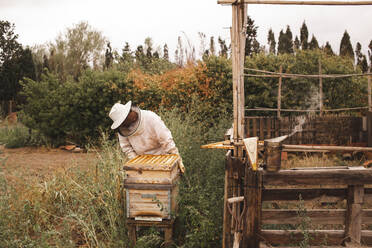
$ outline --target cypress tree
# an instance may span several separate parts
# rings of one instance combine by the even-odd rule
[[[215,37],[211,36],[210,41],[210,47],[209,51],[210,49],[210,54],[213,55],[215,55],[215,45],[214,38]]]
[[[358,42],[357,41],[355,53],[356,59],[357,63],[356,61],[357,66],[359,66],[362,71],[363,72],[367,72],[368,68],[368,65],[367,60],[365,55],[361,53],[362,48],[361,44]]]
[[[372,68],[372,40],[371,40],[368,46],[369,50],[368,51],[368,55],[370,64],[370,68]]]
[[[269,52],[273,54],[277,53],[276,52],[276,43],[274,34],[271,28],[270,29],[268,33],[268,39],[267,39],[269,47]]]
[[[169,52],[167,44],[165,44],[163,48],[163,59],[167,60],[168,62],[169,60]]]
[[[312,50],[319,49],[319,45],[317,40],[313,34],[312,37],[312,38],[309,44],[308,45],[309,49]]]
[[[347,57],[351,58],[354,62],[354,52],[351,44],[350,37],[347,31],[345,29],[345,31],[342,38],[340,45],[340,56]]]
[[[293,49],[293,40],[292,33],[290,29],[289,25],[288,25],[285,33],[284,34],[282,29],[279,35],[278,48],[278,52],[279,54],[286,53],[292,54],[294,52]]]
[[[327,40],[325,47],[324,45],[323,51],[328,55],[332,55],[330,56],[334,55],[334,53],[332,48],[328,41]]]
[[[227,58],[228,49],[226,44],[225,40],[222,40],[220,36],[218,39],[218,42],[220,46],[220,50],[219,55],[224,57]]]
[[[308,49],[308,29],[306,24],[305,21],[304,21],[300,30],[300,38],[301,46],[302,50],[304,50]]]
[[[300,41],[296,35],[294,42],[294,48],[295,50],[299,50],[301,46],[301,45]]]
[[[254,20],[247,16],[246,36],[245,52],[245,56],[250,56],[254,53],[258,53],[259,51],[259,43],[256,38],[257,38],[257,31],[258,27],[254,24]]]
[[[109,41],[107,44],[107,46],[105,54],[105,69],[107,69],[111,67],[113,62],[113,56],[112,49]]]

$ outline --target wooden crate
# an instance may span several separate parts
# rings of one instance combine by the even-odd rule
[[[176,203],[176,199],[178,192],[179,169],[178,164],[180,160],[180,156],[173,154],[168,155],[144,155],[138,156],[124,164],[124,169],[126,173],[126,177],[124,181],[124,187],[126,191],[127,218],[133,218],[139,220],[161,221],[165,219],[169,220],[175,212],[177,208]]]

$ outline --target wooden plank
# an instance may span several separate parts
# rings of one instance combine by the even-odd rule
[[[353,170],[347,169],[333,169],[315,170],[310,169],[306,170],[281,170],[277,172],[271,172],[263,171],[263,177],[264,185],[286,186],[293,185],[352,185],[356,183],[361,184],[369,184],[372,180],[372,169],[357,169]]]
[[[252,137],[257,137],[258,136],[257,133],[257,123],[258,119],[257,118],[253,118],[255,119],[252,119],[253,125],[253,132]]]
[[[279,77],[278,87],[277,104],[277,118],[280,119],[281,117],[281,97],[282,81],[282,76]],[[279,72],[280,73],[282,73],[282,65],[280,65]]]
[[[363,185],[351,185],[348,187],[347,210],[345,225],[345,242],[360,245],[361,243],[361,235],[362,213],[362,206],[364,195],[364,189]]]
[[[372,246],[372,231],[368,230],[362,230],[361,233],[361,241],[363,245]]]
[[[264,120],[261,116],[259,119],[259,123],[260,127],[259,125],[260,135],[259,133],[260,140],[264,140],[265,139],[264,130]]]
[[[346,189],[339,188],[323,189],[317,188],[319,189],[311,189],[295,188],[290,189],[263,189],[262,201],[298,201],[300,195],[303,200],[309,200],[320,199],[326,202],[332,202],[345,199],[347,193]]]
[[[164,190],[171,189],[177,184],[151,184],[133,183],[127,183],[127,181],[125,181],[124,186],[124,188],[131,189],[152,190],[150,189],[157,190]]]
[[[372,209],[363,209],[362,216],[362,224],[372,224]]]
[[[250,124],[251,122],[249,118],[245,118],[245,137],[251,137],[250,134],[251,136],[250,128]]]
[[[243,232],[243,247],[258,247],[260,242],[258,234],[260,233],[261,226],[262,192],[262,170],[253,171],[247,166],[245,170],[244,185],[245,185],[244,192],[244,196],[246,201],[247,211],[245,218],[245,224]]]
[[[372,5],[372,1],[320,1],[322,0],[316,1],[309,1],[289,0],[243,0],[241,1],[247,4],[263,4],[284,5]],[[236,0],[218,0],[217,3],[220,4],[232,4],[236,3]]]
[[[227,200],[231,195],[230,191],[232,184],[231,179],[232,181],[232,168],[231,151],[229,151],[226,156],[225,167],[225,178],[224,193],[224,197],[223,228],[223,236],[222,247],[224,248],[228,248],[232,242],[231,239],[230,228],[231,230],[231,216],[228,210],[227,203],[228,205]]]
[[[303,149],[304,151],[309,150],[319,150],[338,151],[372,151],[372,147],[361,147],[343,146],[331,146],[323,145],[325,146],[306,145],[291,145],[283,144],[283,149]]]
[[[266,138],[271,138],[271,119],[269,116],[266,120],[266,129],[267,133]]]
[[[306,216],[311,219],[311,224],[339,224],[343,225],[345,222],[345,218],[346,210],[342,209],[311,209],[306,211]],[[303,221],[299,215],[298,210],[276,209],[271,210],[265,209],[262,212],[262,224],[299,224]]]
[[[262,241],[268,242],[271,246],[278,245],[290,245],[288,244],[294,245],[299,244],[304,238],[303,232],[296,230],[261,230],[260,236]],[[310,239],[310,245],[321,245],[325,243],[328,245],[341,245],[343,241],[344,237],[344,230],[308,230],[309,235],[313,238]]]
[[[368,82],[368,108],[369,106],[368,111],[370,111],[371,113],[372,109],[372,104],[371,89],[371,77],[369,74],[367,78]],[[368,68],[368,73],[372,72],[371,71],[371,67]]]

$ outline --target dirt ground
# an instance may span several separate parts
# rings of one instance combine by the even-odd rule
[[[6,176],[8,180],[23,178],[25,180],[42,180],[52,176],[54,174],[59,171],[67,170],[70,168],[77,166],[87,170],[90,166],[94,166],[97,159],[97,153],[75,153],[70,151],[59,149],[37,148],[32,148],[28,147],[24,148],[8,149],[0,146],[0,172]]]

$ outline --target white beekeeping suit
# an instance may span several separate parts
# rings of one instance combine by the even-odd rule
[[[158,115],[151,111],[144,110],[140,110],[141,114],[141,119],[140,124],[136,131],[132,135],[125,137],[119,133],[118,134],[120,145],[123,152],[127,155],[129,159],[133,158],[137,155],[148,154],[158,155],[167,154],[178,154],[178,150],[175,145],[170,130],[166,127],[164,123]]]
[[[149,154],[155,155],[174,154],[180,155],[179,153],[170,131],[158,115],[151,111],[145,110],[141,110],[137,107],[133,106],[132,105],[130,100],[127,104],[123,105],[117,102],[112,108],[109,115],[114,122],[111,127],[113,129],[118,130],[119,143],[122,150],[130,160],[138,155]],[[122,125],[126,119],[130,112],[136,112],[138,117],[130,126],[123,128]],[[184,172],[184,167],[181,159],[180,166],[181,171]]]

